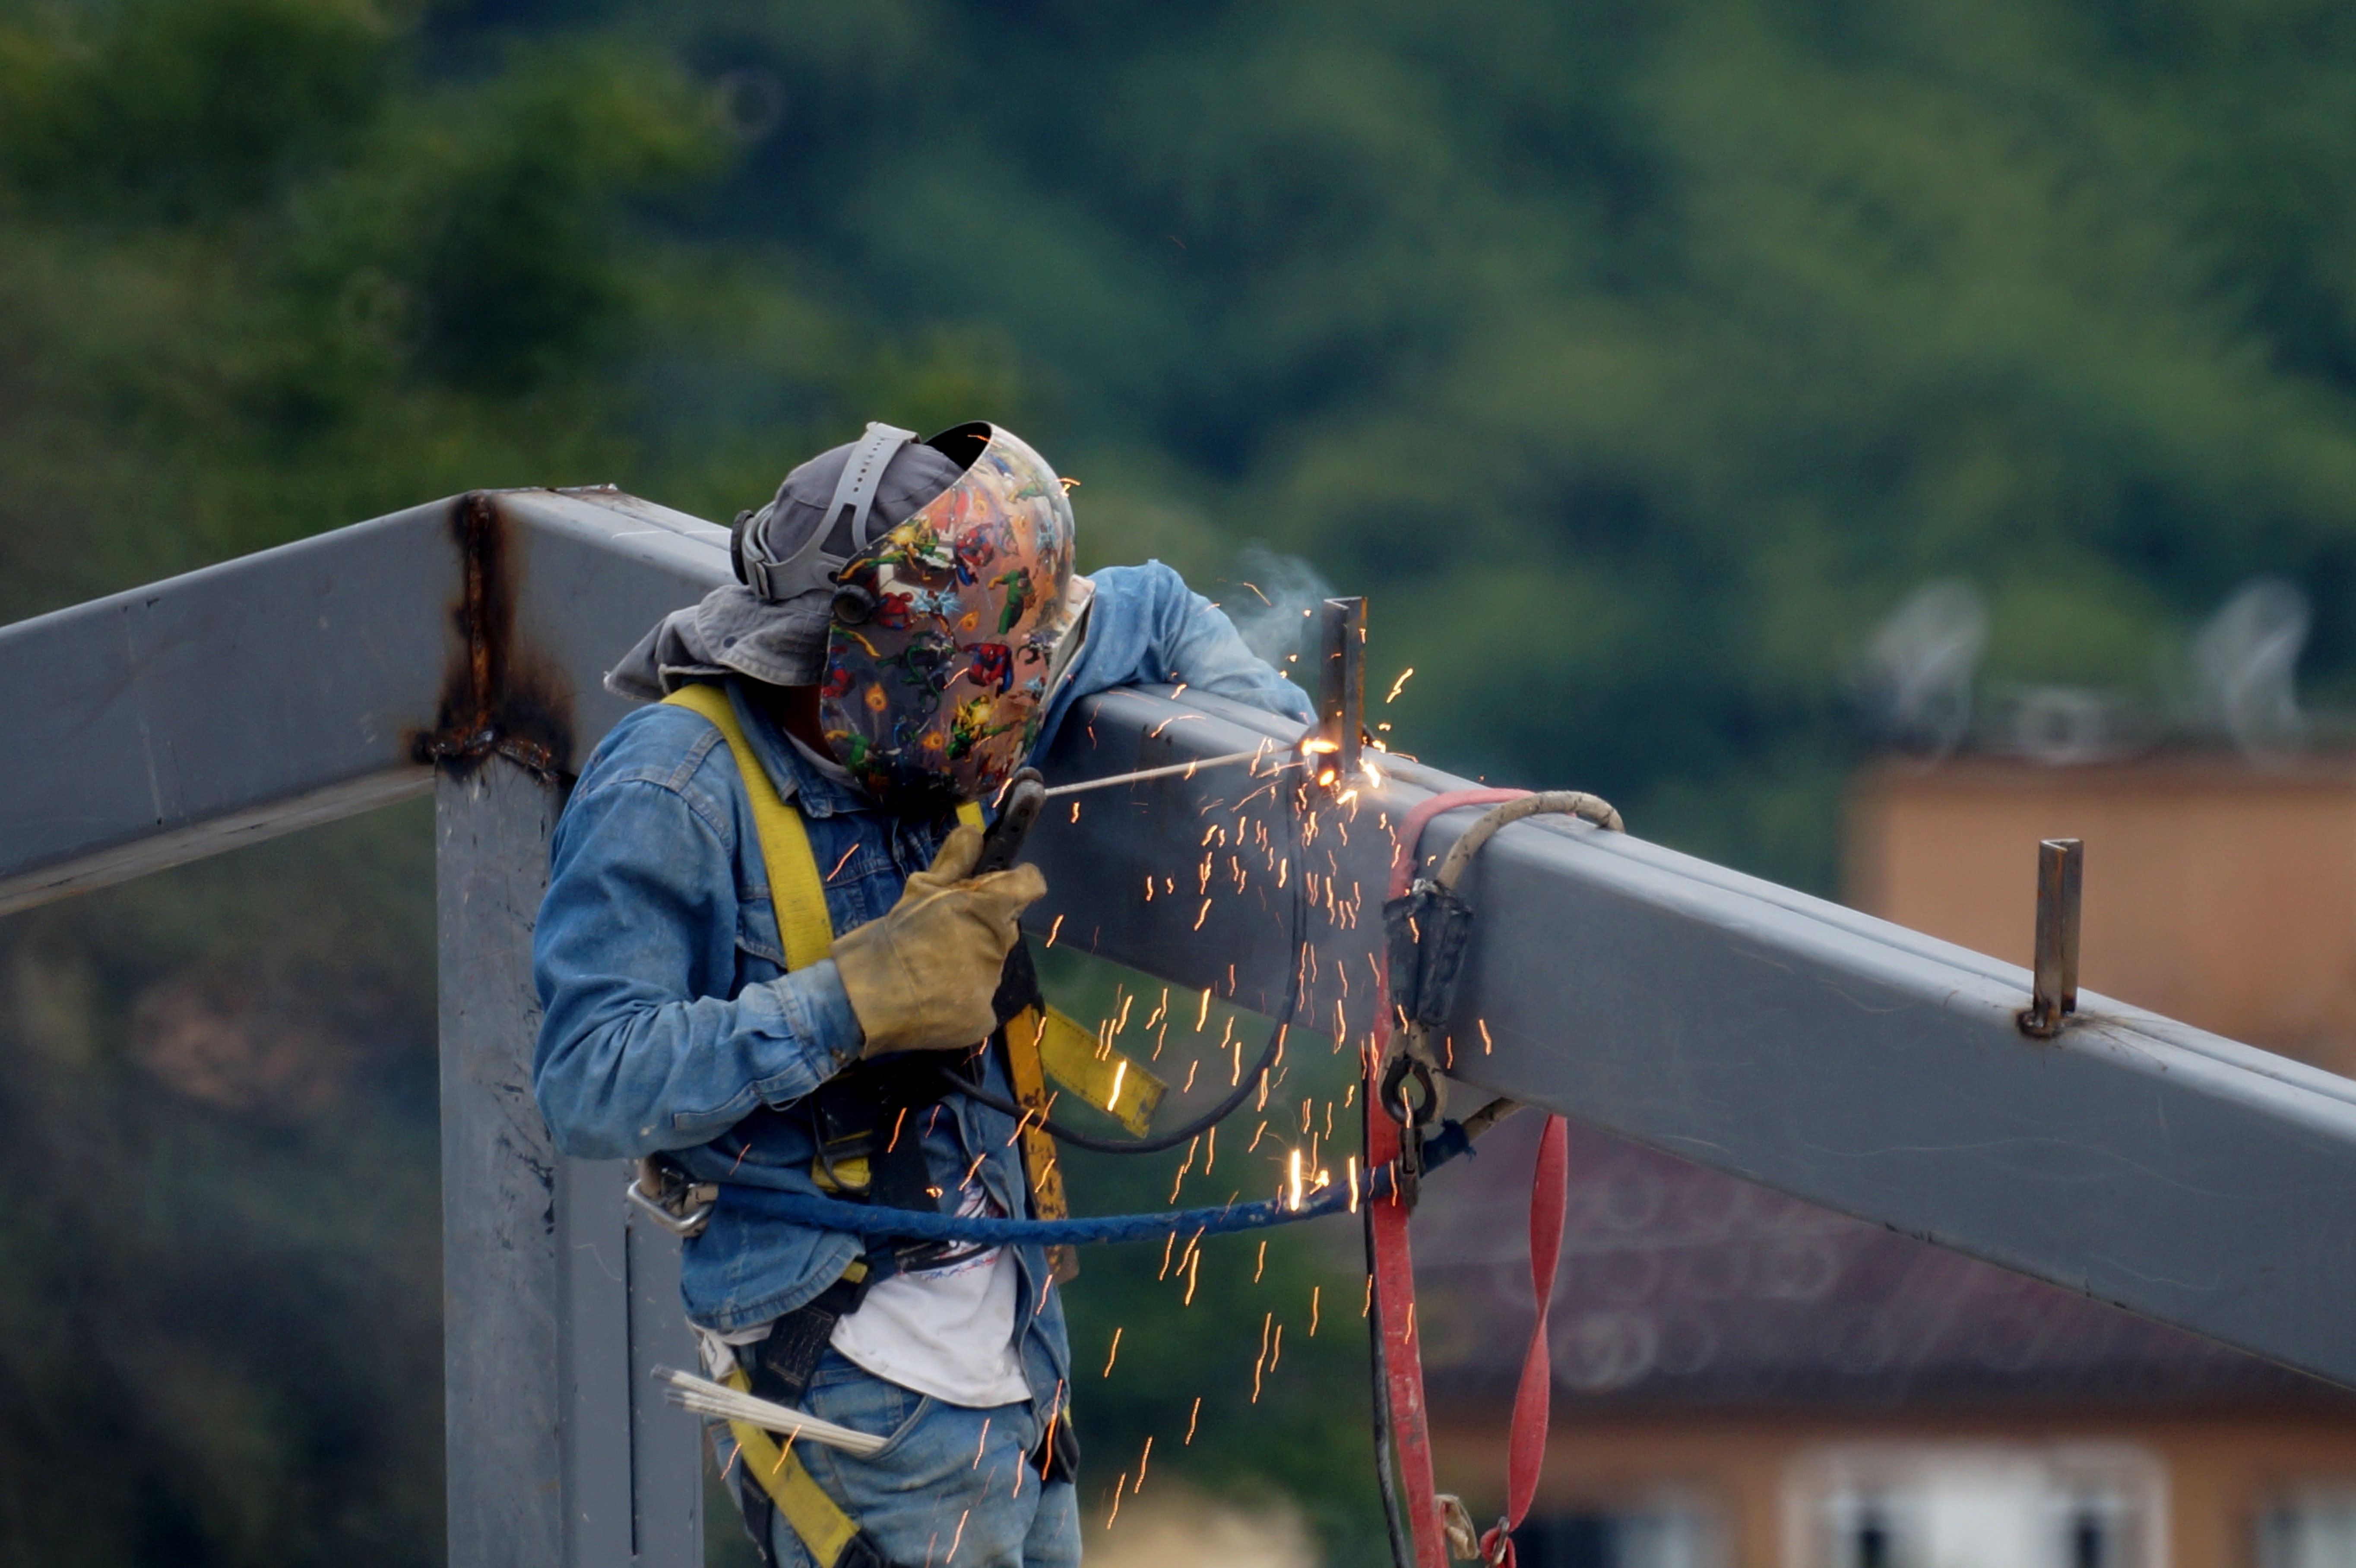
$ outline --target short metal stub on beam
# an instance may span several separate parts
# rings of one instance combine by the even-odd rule
[[[1354,780],[1359,773],[1364,727],[1364,653],[1365,602],[1363,597],[1330,598],[1320,606],[1317,618],[1320,655],[1319,745],[1323,760],[1315,772],[1319,782],[1332,787],[1343,787],[1341,781]]]
[[[2083,860],[2081,839],[2044,839],[2040,846],[2032,1005],[2019,1017],[2022,1031],[2038,1038],[2051,1038],[2060,1031],[2066,1018],[2076,1011],[2077,1002]]]

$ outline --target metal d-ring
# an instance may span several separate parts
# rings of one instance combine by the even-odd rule
[[[1383,1072],[1378,1090],[1380,1103],[1387,1115],[1402,1126],[1425,1127],[1438,1120],[1442,1104],[1443,1091],[1430,1064],[1416,1055],[1403,1051],[1393,1057]],[[1408,1077],[1415,1077],[1419,1093],[1418,1104],[1409,1105],[1401,1093]]]

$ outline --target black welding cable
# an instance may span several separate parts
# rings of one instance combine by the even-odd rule
[[[1162,1152],[1201,1136],[1226,1120],[1249,1098],[1272,1070],[1301,1001],[1309,942],[1305,878],[1292,878],[1291,926],[1292,968],[1283,1005],[1274,1022],[1266,1047],[1250,1071],[1241,1076],[1231,1093],[1197,1118],[1173,1131],[1141,1139],[1099,1137],[1076,1131],[1049,1117],[1039,1116],[1036,1123],[1058,1141],[1088,1151],[1117,1155],[1142,1155]],[[938,1072],[945,1088],[1019,1120],[1034,1115],[1018,1104],[974,1085],[944,1062]],[[1295,857],[1306,858],[1300,819],[1301,804],[1293,794],[1280,793],[1278,798],[1289,801]]]

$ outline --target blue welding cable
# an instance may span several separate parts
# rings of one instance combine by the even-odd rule
[[[722,1185],[718,1208],[789,1223],[865,1237],[951,1242],[975,1245],[1035,1244],[1044,1246],[1159,1240],[1173,1235],[1223,1234],[1267,1228],[1323,1217],[1356,1207],[1346,1184],[1329,1185],[1292,1210],[1280,1199],[1183,1211],[1044,1221],[964,1216],[889,1208],[819,1196],[732,1183]],[[1426,1171],[1471,1148],[1470,1138],[1451,1121],[1425,1145]],[[1393,1171],[1387,1165],[1373,1172],[1355,1193],[1356,1203],[1387,1200],[1392,1191]]]

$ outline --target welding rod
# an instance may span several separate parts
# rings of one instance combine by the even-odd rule
[[[1046,797],[1051,798],[1163,777],[1189,774],[1199,769],[1256,761],[1271,754],[1272,743],[1246,751],[1052,787],[1045,791]],[[1296,757],[1279,765],[1271,773],[1300,765],[1303,759]]]

